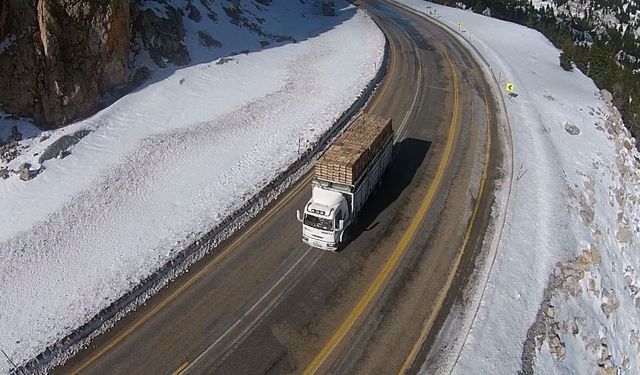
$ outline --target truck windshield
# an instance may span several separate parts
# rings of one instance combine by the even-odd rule
[[[330,231],[333,230],[333,224],[332,220],[328,219],[326,219],[311,215],[307,214],[304,219],[304,224],[312,227],[318,229]]]

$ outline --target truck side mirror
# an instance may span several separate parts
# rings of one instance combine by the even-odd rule
[[[338,225],[337,231],[338,230],[343,230],[344,228],[344,220],[339,220]]]
[[[302,217],[300,210],[296,210],[297,219],[299,222],[303,222]]]

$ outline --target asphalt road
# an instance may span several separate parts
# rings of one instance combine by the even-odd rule
[[[486,228],[492,196],[491,188],[500,154],[494,117],[495,105],[479,67],[456,40],[433,23],[390,4],[372,0],[361,4],[385,31],[392,51],[387,77],[364,111],[393,118],[396,135],[393,164],[382,186],[368,204],[349,244],[337,254],[313,249],[301,243],[301,226],[294,214],[310,197],[309,174],[244,229],[151,299],[144,307],[129,315],[56,372],[96,374],[192,374],[335,373],[382,373],[413,372],[429,349],[431,341],[452,300],[458,296],[473,265],[473,259]]]

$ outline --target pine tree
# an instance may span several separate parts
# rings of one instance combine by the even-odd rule
[[[571,59],[565,52],[561,52],[560,57],[559,55],[560,65],[565,71],[572,71],[573,69],[573,63]]]

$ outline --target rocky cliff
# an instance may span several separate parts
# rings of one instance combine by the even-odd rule
[[[152,4],[166,6],[161,13],[149,6],[149,0],[1,0],[0,5],[0,110],[10,114],[31,117],[40,125],[46,128],[54,128],[84,117],[96,111],[110,94],[146,76],[130,69],[132,46],[137,42],[146,49],[157,66],[162,67],[169,63],[179,66],[189,63],[190,59],[183,40],[185,32],[182,24],[183,10],[172,6],[170,1],[158,0]]]
[[[127,61],[131,35],[131,21],[129,0],[99,0],[85,1],[63,0],[5,0],[0,8],[0,36],[4,47],[0,57],[0,100],[2,110],[9,113],[32,117],[40,124],[51,126],[61,125],[93,112],[105,94],[125,84],[128,79]]]
[[[296,42],[293,37],[279,34],[265,28],[265,14],[272,0],[110,0],[0,0],[0,112],[33,118],[42,128],[54,128],[88,116],[112,99],[145,79],[150,70],[169,66],[178,67],[191,63],[194,43],[208,52],[196,52],[196,63],[223,57],[223,55],[264,48],[275,43]],[[236,31],[254,35],[243,41],[234,35]],[[313,2],[322,5],[322,13],[327,13],[324,4],[332,1]],[[221,40],[226,38],[232,42],[224,46]],[[271,25],[277,28],[278,21],[274,19]],[[256,39],[253,44],[247,39]]]

